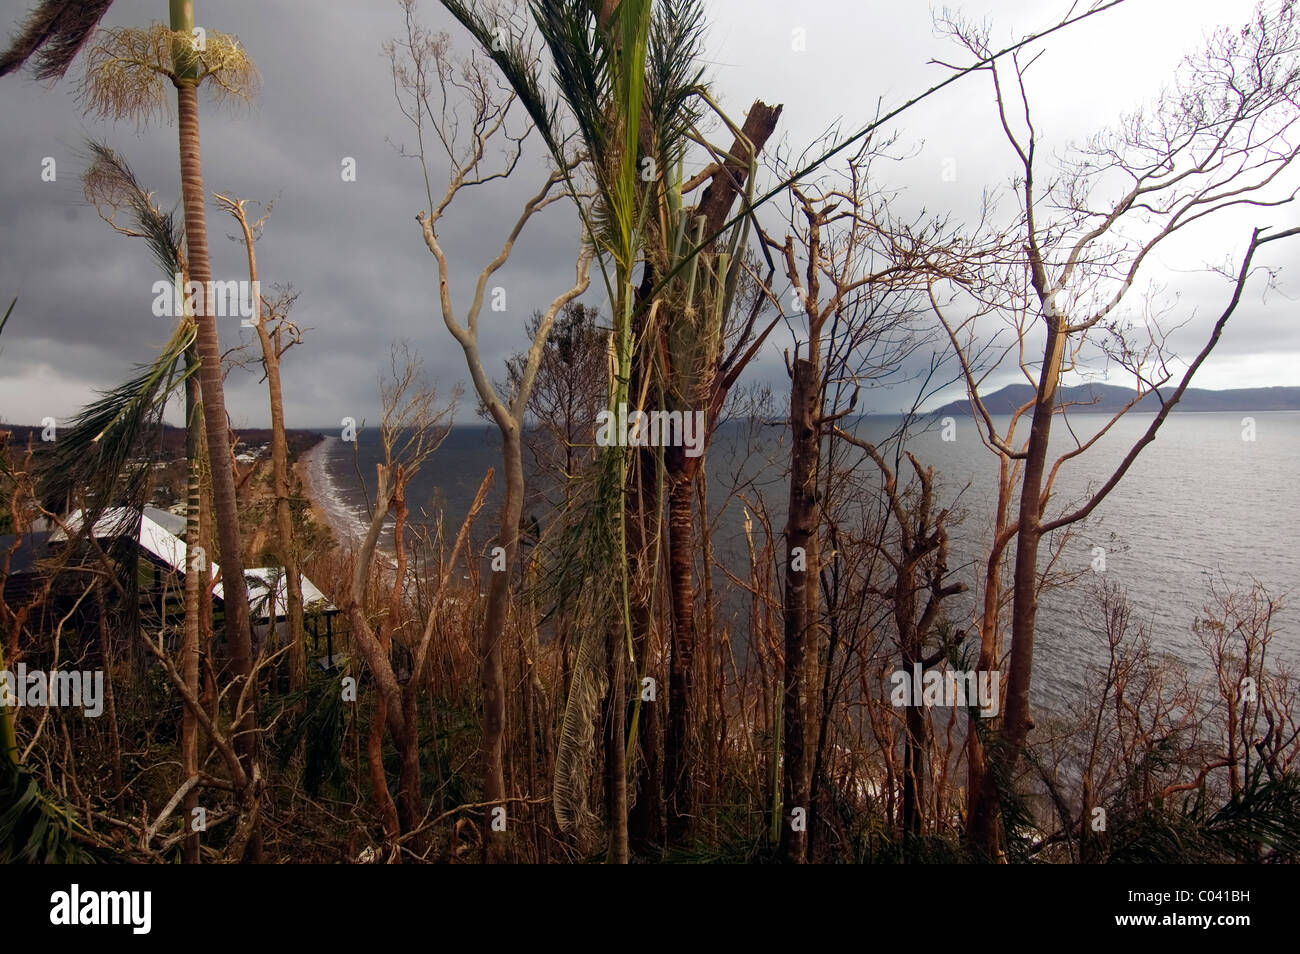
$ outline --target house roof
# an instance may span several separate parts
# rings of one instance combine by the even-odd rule
[[[142,512],[120,507],[106,509],[93,527],[97,538],[116,537],[138,519],[137,542],[141,548],[183,577],[188,565],[186,541],[179,535],[185,532],[186,519],[155,507],[146,506]],[[285,616],[287,611],[287,586],[282,568],[278,567],[245,568],[244,574],[248,587],[253,621],[264,621],[270,619],[271,591],[274,585],[274,606],[276,618]],[[336,608],[305,575],[301,579],[304,609],[337,612]],[[82,527],[83,511],[77,510],[63,520],[69,530],[75,532]],[[213,596],[224,600],[223,584],[219,580],[213,588]],[[51,543],[68,539],[61,529],[49,535]],[[219,565],[214,561],[209,561],[213,575],[219,573]]]
[[[275,614],[276,619],[287,616],[287,579],[282,567],[259,567],[245,570],[244,575],[248,585],[250,604],[254,621],[269,620],[270,601],[273,593]],[[336,610],[326,597],[306,576],[301,576],[301,586],[304,609],[308,611],[319,610],[327,612]],[[220,597],[222,588],[219,582],[213,591]]]

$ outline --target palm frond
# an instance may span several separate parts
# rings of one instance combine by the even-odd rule
[[[115,28],[104,30],[88,51],[79,93],[86,111],[110,119],[134,118],[140,125],[171,114],[173,97],[168,96],[178,78],[175,52],[178,47],[192,53],[195,83],[203,86],[217,103],[248,102],[261,84],[258,71],[237,37],[209,30],[202,50],[192,51],[190,36],[156,22],[147,29]]]
[[[614,412],[627,398],[636,346],[633,331],[633,277],[653,193],[640,178],[642,114],[645,107],[652,0],[621,0],[607,21],[602,19],[604,5],[591,0],[531,0],[530,11],[539,37],[551,60],[553,80],[582,141],[598,195],[590,218],[583,218],[602,263],[612,259],[616,272],[613,282],[605,275],[613,319],[613,364],[609,390],[609,408]],[[596,466],[598,477],[590,506],[570,515],[575,527],[565,537],[570,567],[583,567],[588,574],[614,569],[620,581],[615,593],[586,586],[579,593],[579,647],[557,751],[553,792],[555,815],[563,830],[582,829],[589,815],[586,797],[594,740],[595,709],[607,689],[605,666],[608,633],[624,631],[630,656],[632,643],[625,519],[627,448],[615,446],[603,449]],[[535,59],[519,62],[520,40],[505,44],[479,9],[459,0],[442,0],[445,7],[467,28],[496,62],[537,123],[561,169],[567,167],[554,126],[555,108],[545,108]],[[664,55],[673,46],[669,30]]]
[[[69,499],[84,494],[92,514],[118,499],[137,503],[145,484],[147,467],[130,464],[154,426],[159,424],[168,398],[193,371],[184,367],[183,357],[196,336],[193,321],[182,321],[155,361],[140,367],[131,379],[107,391],[76,415],[67,427],[59,430],[57,439],[42,455],[40,495],[50,509],[62,507]]]
[[[33,75],[35,79],[43,81],[62,78],[111,5],[113,0],[44,0],[29,14],[20,31],[0,58],[0,76],[17,71],[31,58],[34,63]]]
[[[1149,807],[1139,813],[1126,816],[1119,810],[1112,810],[1107,861],[1113,864],[1138,863],[1150,864],[1195,863],[1257,863],[1263,860],[1294,863],[1300,856],[1300,774],[1282,774],[1270,779],[1258,770],[1252,773],[1241,790],[1215,809],[1204,791],[1197,789],[1182,807]]]
[[[644,208],[639,198],[642,192],[638,165],[641,118],[645,101],[645,73],[651,4],[649,0],[621,0],[615,14],[618,42],[610,69],[616,119],[621,127],[621,144],[617,179],[613,185],[609,199],[621,227],[622,247],[616,251],[616,260],[622,273],[620,279],[630,280],[638,244],[639,226]],[[620,288],[620,296],[627,293]]]
[[[441,0],[443,5],[476,39],[485,53],[495,62],[535,125],[557,163],[563,165],[563,137],[558,120],[558,104],[548,98],[542,89],[539,59],[520,37],[512,36],[507,38],[497,31],[499,24],[484,13],[477,3],[460,0]]]
[[[655,136],[659,167],[666,172],[674,167],[684,154],[686,131],[700,118],[701,110],[695,95],[703,85],[703,66],[699,65],[703,50],[705,18],[702,0],[661,0],[655,7],[650,27],[646,74],[646,102]]]
[[[589,486],[579,488],[574,499],[582,501],[562,516],[567,522],[558,534],[544,542],[552,592],[557,594],[579,637],[564,714],[557,742],[552,792],[555,817],[562,831],[579,833],[580,839],[589,831],[595,818],[588,806],[590,773],[594,758],[599,706],[608,689],[606,648],[610,626],[622,626],[618,595],[608,588],[584,585],[592,568],[619,566],[618,538],[612,531],[615,525],[614,491],[622,489],[618,463],[607,454],[594,461],[584,480]]]
[[[1253,772],[1243,793],[1229,801],[1214,813],[1206,827],[1209,836],[1225,855],[1235,860],[1253,862],[1261,859],[1266,853],[1272,856],[1269,860],[1293,863],[1300,859],[1300,774],[1287,774],[1265,779],[1261,766]]]
[[[277,741],[280,766],[286,769],[300,750],[302,755],[302,785],[307,794],[315,796],[327,785],[337,782],[345,774],[342,757],[347,718],[347,707],[343,700],[342,684],[347,675],[346,670],[333,674],[314,675],[304,689],[281,698],[281,710],[290,720],[285,736]]]
[[[82,176],[85,197],[103,213],[106,207],[113,212],[124,209],[130,217],[131,225],[125,230],[144,239],[163,273],[169,277],[184,271],[182,255],[183,230],[174,212],[164,212],[153,202],[152,195],[142,187],[124,158],[102,141],[86,140],[86,149],[93,160]]]
[[[531,6],[534,21],[552,61],[552,76],[577,126],[582,142],[589,152],[599,177],[609,153],[609,118],[605,110],[611,91],[608,47],[594,7],[584,0],[534,0]]]
[[[36,778],[27,767],[0,758],[0,864],[84,864],[103,860],[96,851],[80,844],[71,836],[74,830],[81,827],[64,808],[44,794]]]
[[[557,747],[552,791],[554,812],[560,830],[583,835],[593,827],[596,818],[587,806],[600,703],[609,688],[606,673],[606,637],[602,628],[586,627],[579,641]]]

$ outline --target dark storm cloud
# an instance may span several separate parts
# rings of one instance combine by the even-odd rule
[[[285,360],[284,387],[289,422],[301,426],[335,426],[343,416],[376,419],[378,375],[394,339],[410,339],[444,395],[465,379],[463,356],[443,326],[436,299],[436,269],[413,217],[426,204],[419,165],[393,147],[413,138],[395,103],[383,42],[404,29],[397,3],[205,1],[196,10],[208,28],[237,34],[262,72],[262,88],[251,105],[226,111],[200,106],[206,190],[276,202],[257,250],[262,284],[291,283],[301,295],[293,318],[310,332]],[[11,420],[63,417],[150,356],[169,333],[168,321],[151,315],[152,284],[160,278],[142,242],[115,236],[80,195],[81,141],[87,135],[105,140],[124,155],[166,208],[179,199],[175,126],[85,119],[74,95],[79,62],[63,83],[47,88],[19,76],[0,79],[0,190],[5,224],[0,231],[0,297],[21,296],[0,354],[0,417]],[[711,3],[710,72],[725,108],[738,118],[754,98],[786,103],[780,133],[796,154],[839,116],[848,131],[944,75],[926,60],[954,52],[931,34],[927,6],[840,1],[794,6],[782,0]],[[1239,19],[1250,3],[1232,0],[1229,10],[1196,0],[1179,23],[1164,23],[1151,5],[1133,4],[1050,48],[1034,88],[1043,127],[1057,148],[1097,127],[1156,88],[1205,23]],[[985,188],[1005,182],[1014,169],[993,125],[988,84],[978,78],[953,87],[899,124],[912,159],[889,168],[887,185],[906,189],[907,203],[970,218]],[[499,378],[502,358],[522,345],[521,323],[572,282],[577,227],[568,205],[556,204],[536,218],[493,283],[506,289],[508,311],[482,313],[482,348],[489,373]],[[546,174],[537,149],[513,178],[462,195],[439,229],[451,261],[453,296],[462,318],[479,268],[496,253],[524,202]],[[1294,382],[1299,336],[1285,298],[1252,294],[1199,382],[1215,386]],[[1221,302],[1222,284],[1178,274],[1180,318],[1200,315],[1172,339],[1179,353],[1194,352]],[[236,224],[209,205],[209,228],[215,278],[246,278],[242,247],[228,239]],[[1007,35],[1042,25],[1051,15],[1027,0],[967,3],[976,18],[988,13]],[[227,387],[235,425],[265,422],[266,395],[255,373],[235,370]],[[104,24],[141,26],[166,15],[162,0],[117,0]],[[783,329],[747,378],[786,387],[780,351],[792,345]],[[422,14],[467,49],[465,35],[429,1]],[[21,18],[32,0],[0,0],[0,32]],[[910,401],[910,389],[872,397],[871,408],[894,409]],[[237,319],[221,325],[223,348],[241,340]],[[58,160],[58,182],[39,180],[44,156]],[[355,157],[358,182],[342,182],[340,160]],[[605,309],[604,291],[595,272],[587,301]],[[1107,69],[1094,54],[1103,45],[1124,68]],[[791,50],[791,31],[805,30],[807,51]],[[956,160],[956,180],[939,175],[946,159]],[[446,170],[437,162],[431,170],[436,191]],[[1215,247],[1201,256],[1219,262],[1227,248]]]
[[[257,250],[262,287],[288,282],[301,294],[293,318],[308,330],[304,346],[290,352],[283,371],[287,414],[292,423],[325,427],[346,416],[375,418],[378,376],[394,339],[409,339],[444,393],[465,377],[463,357],[446,332],[436,302],[436,269],[413,216],[425,205],[420,166],[395,148],[412,137],[395,104],[383,42],[403,29],[396,4],[313,5],[308,16],[297,6],[243,2],[205,8],[219,14],[210,27],[238,35],[262,73],[262,89],[250,107],[201,109],[205,188],[275,203]],[[76,65],[65,83],[50,89],[18,78],[0,85],[7,134],[0,146],[0,193],[6,197],[5,227],[0,237],[0,290],[21,300],[5,339],[2,378],[60,382],[52,391],[43,386],[0,409],[6,419],[67,415],[89,396],[88,387],[108,387],[167,338],[169,320],[152,316],[153,283],[161,278],[143,243],[116,236],[84,201],[78,176],[86,163],[78,154],[85,135],[103,139],[121,153],[166,209],[179,199],[175,126],[156,123],[139,132],[133,125],[83,118],[74,95]],[[564,206],[557,205],[534,217],[513,260],[493,279],[506,290],[508,311],[482,315],[482,349],[491,366],[519,346],[525,317],[572,283],[576,222]],[[472,190],[459,200],[440,228],[452,265],[452,292],[458,315],[463,316],[479,268],[497,252],[524,201],[546,176],[536,154],[502,187]],[[209,233],[215,278],[246,278],[242,245],[229,240],[237,225],[209,206]],[[264,421],[266,394],[254,374],[234,371],[228,385],[228,402],[236,424]],[[143,25],[160,14],[157,3],[118,0],[105,25]],[[223,349],[240,341],[239,321],[229,318],[220,326]],[[27,3],[0,3],[0,24],[20,17]],[[57,159],[57,182],[40,182],[42,157]],[[357,182],[344,182],[340,174],[343,157],[356,159]],[[431,22],[445,24],[435,5],[425,8]],[[436,187],[446,165],[435,163],[431,170]]]

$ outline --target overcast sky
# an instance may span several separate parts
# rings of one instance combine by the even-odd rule
[[[257,251],[263,286],[290,282],[301,295],[293,317],[310,331],[283,367],[289,426],[335,428],[344,416],[376,420],[378,375],[394,339],[410,339],[444,394],[466,379],[462,357],[436,312],[436,270],[413,217],[424,205],[419,166],[394,148],[411,137],[396,104],[382,43],[403,29],[395,1],[199,0],[199,23],[240,37],[262,74],[262,89],[252,105],[232,111],[200,106],[206,189],[276,202]],[[150,313],[156,269],[142,243],[114,235],[81,196],[82,142],[87,136],[105,140],[129,160],[143,184],[168,208],[180,197],[175,127],[86,119],[75,96],[80,60],[64,82],[46,87],[23,76],[0,79],[0,209],[0,298],[20,300],[0,343],[0,419],[17,424],[64,417],[153,355],[168,336],[171,323]],[[796,154],[839,118],[848,131],[948,75],[928,60],[961,58],[952,43],[934,34],[927,3],[874,0],[716,0],[710,3],[709,72],[719,102],[738,118],[755,98],[785,106],[778,135]],[[1156,93],[1180,61],[1217,23],[1243,23],[1253,4],[1239,0],[1129,0],[1120,7],[1054,37],[1032,73],[1031,96],[1045,148],[1061,150]],[[996,130],[990,82],[976,75],[960,81],[899,119],[896,129],[912,157],[887,169],[888,185],[904,188],[911,206],[970,217],[985,189],[1003,186],[1015,170],[1012,152]],[[502,357],[521,346],[523,321],[572,282],[576,224],[569,207],[557,203],[533,221],[497,281],[507,292],[507,311],[483,314],[484,354],[497,377]],[[1300,279],[1293,275],[1265,300],[1256,286],[1196,383],[1210,388],[1300,384],[1300,330],[1292,303]],[[499,246],[522,201],[545,175],[537,150],[513,180],[474,190],[438,230],[453,264],[452,292],[462,313],[476,272]],[[1191,319],[1172,341],[1181,353],[1193,353],[1224,299],[1222,282],[1186,272],[1242,249],[1252,221],[1238,216],[1163,253],[1151,267],[1178,296],[1176,319]],[[984,0],[952,5],[992,23],[995,47],[1049,23],[1069,5],[1039,0]],[[228,383],[227,402],[236,427],[266,424],[265,388],[251,372],[235,370]],[[235,223],[209,207],[214,278],[246,278],[240,245],[227,240]],[[142,26],[167,14],[163,0],[117,0],[104,24]],[[785,389],[780,350],[790,344],[786,334],[748,375]],[[422,14],[467,49],[468,38],[434,0],[424,0]],[[15,28],[32,0],[0,0],[0,31]],[[239,342],[239,320],[225,319],[220,329],[224,349]],[[1267,224],[1295,225],[1300,215],[1287,208],[1260,217]],[[868,409],[895,410],[911,396],[883,394]],[[357,182],[342,182],[340,161],[356,158]],[[57,181],[40,179],[44,156],[57,161]],[[794,49],[794,30],[803,30],[805,50]],[[1286,256],[1270,253],[1264,264],[1283,264]],[[586,300],[608,310],[595,290]]]

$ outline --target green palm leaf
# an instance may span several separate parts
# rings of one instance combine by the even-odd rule
[[[106,392],[79,412],[41,456],[40,495],[50,509],[58,509],[74,498],[84,495],[93,516],[118,499],[138,503],[142,499],[148,472],[147,466],[132,466],[131,461],[154,426],[159,425],[167,400],[194,370],[184,366],[184,353],[194,340],[195,332],[192,320],[180,323],[154,362],[139,367],[133,377]]]

